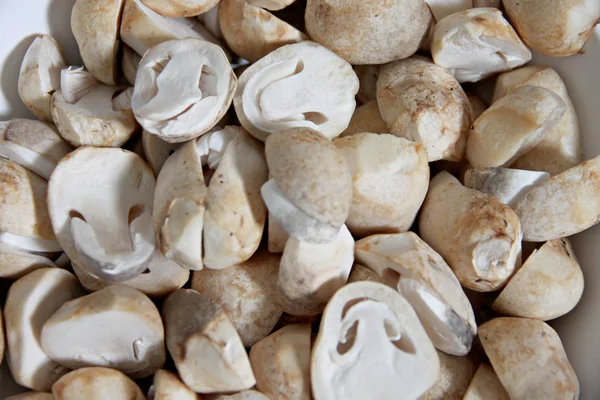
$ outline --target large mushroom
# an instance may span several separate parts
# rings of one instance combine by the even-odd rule
[[[177,375],[169,371],[161,369],[156,372],[153,379],[153,383],[148,392],[148,400],[203,400],[200,396],[189,388],[181,381]]]
[[[79,400],[83,399],[90,400],[146,400],[142,392],[135,382],[122,373],[114,369],[99,367],[87,367],[78,369],[67,374],[54,384],[52,388],[52,393],[55,400]]]
[[[192,17],[207,12],[218,4],[220,0],[141,0],[143,4],[158,13],[162,15],[175,18],[182,17]]]

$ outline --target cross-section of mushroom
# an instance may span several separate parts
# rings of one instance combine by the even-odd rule
[[[477,370],[462,400],[510,400],[509,396],[493,369],[488,364],[481,364]]]
[[[220,0],[141,0],[143,4],[162,15],[175,18],[182,17],[192,17],[206,12],[218,4]]]
[[[153,379],[153,383],[148,392],[148,400],[203,400],[200,396],[189,388],[181,381],[177,375],[169,371],[161,369],[156,372]]]
[[[135,382],[122,373],[114,369],[99,367],[89,367],[80,369],[71,372],[64,376],[52,386],[52,393],[55,400],[79,400],[83,399],[90,400],[146,400],[142,392]]]
[[[348,285],[337,291],[326,307],[321,323],[318,336],[313,348],[311,367],[312,390],[315,398],[327,400],[340,399],[355,400],[368,398],[389,399],[400,397],[407,400],[416,400],[437,382],[440,367],[437,353],[411,306],[400,294],[382,284],[371,282],[357,282]]]
[[[59,163],[52,175],[48,186],[48,205],[53,228],[62,247],[71,260],[89,272],[103,279],[114,281],[121,281],[133,278],[145,270],[150,261],[155,248],[155,237],[152,222],[152,207],[155,185],[154,176],[149,166],[136,154],[122,149],[108,149],[85,147],[70,154]]]
[[[306,41],[284,46],[272,52],[252,65],[241,75],[234,101],[235,108],[238,118],[245,129],[258,139],[265,140],[269,134],[293,128],[306,128],[316,130],[331,140],[341,134],[348,125],[356,105],[354,97],[358,90],[359,82],[350,64],[326,48],[314,42]]]

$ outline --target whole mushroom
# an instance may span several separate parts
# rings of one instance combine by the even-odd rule
[[[52,393],[55,400],[78,400],[82,399],[93,400],[111,399],[112,400],[144,400],[145,398],[136,383],[122,373],[114,369],[98,367],[91,367],[87,368],[81,368],[71,372],[64,376],[52,386]]]

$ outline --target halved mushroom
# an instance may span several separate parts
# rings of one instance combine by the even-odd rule
[[[468,355],[460,357],[449,355],[438,351],[438,355],[440,362],[440,376],[436,384],[429,389],[426,393],[419,398],[419,400],[462,400],[475,373],[477,366],[473,359]]]
[[[64,270],[56,268],[44,268],[32,272],[13,283],[9,289],[4,310],[7,336],[7,358],[8,364],[15,381],[21,385],[37,391],[48,391],[54,383],[63,375],[69,371],[56,362],[43,350],[39,339],[44,323],[66,302],[83,295],[83,291],[74,275]]]
[[[204,399],[209,400],[269,400],[269,398],[260,392],[253,390],[247,390],[232,394],[223,394],[209,395],[203,396]]]
[[[133,86],[135,83],[136,76],[138,67],[141,60],[141,56],[136,53],[133,49],[124,44],[122,53],[121,66],[125,77],[129,84]]]
[[[335,238],[348,216],[352,199],[352,178],[349,167],[343,155],[334,145],[318,132],[303,127],[271,134],[266,142],[265,153],[270,173],[272,177],[262,188],[262,196],[270,213],[290,236],[303,241],[316,244],[329,242]]]
[[[242,390],[251,388],[256,383],[246,351],[236,330],[224,311],[218,304],[208,297],[190,289],[180,289],[169,296],[165,301],[163,308],[163,317],[165,324],[167,346],[182,380],[192,390],[202,393],[229,392]],[[189,314],[189,310],[198,310],[199,312]]]
[[[356,106],[355,96],[359,86],[358,79],[350,64],[326,48],[314,42],[306,41],[288,45],[279,48],[253,64],[241,75],[234,101],[235,110],[241,123],[247,131],[260,140],[265,140],[272,132],[279,132],[293,128],[314,129],[330,139],[335,138],[346,129]]]
[[[402,234],[384,235],[374,235],[358,241],[355,246],[355,257],[358,262],[377,273],[383,283],[397,290],[412,306],[436,348],[449,354],[463,356],[470,351],[473,338],[477,331],[473,310],[455,275],[442,257],[411,231]]]
[[[461,11],[448,16],[439,21],[434,28],[431,52],[435,63],[449,69],[459,82],[475,82],[497,73],[513,69],[530,61],[532,56],[530,51],[523,43],[512,27],[502,16],[502,12],[494,8],[474,8],[469,10]]]
[[[51,107],[51,98],[53,93],[60,88],[60,71],[67,66],[64,59],[59,45],[53,37],[48,35],[39,35],[34,40],[27,51],[21,65],[18,82],[18,91],[22,101],[36,117],[45,122],[52,122]]]
[[[481,364],[477,370],[462,400],[510,400],[510,398],[496,374],[492,368],[486,364]]]
[[[374,99],[356,108],[348,126],[340,136],[341,137],[353,135],[359,133],[369,132],[376,133],[389,133],[390,131],[386,123],[382,119],[377,101]]]
[[[473,0],[424,0],[431,11],[435,20],[435,21],[439,21],[445,17],[454,13],[470,9],[474,7]]]
[[[444,171],[435,176],[430,182],[429,191],[422,208],[419,220],[419,229],[422,239],[441,255],[448,263],[464,287],[481,292],[493,291],[503,286],[512,274],[520,257],[522,233],[519,219],[514,211],[490,195],[462,186],[456,178]]]
[[[363,104],[372,100],[376,100],[377,82],[380,70],[380,65],[357,65],[352,67],[359,79],[360,85],[356,98]]]
[[[575,373],[568,360],[558,334],[548,325],[541,321],[523,318],[496,318],[479,326],[479,337],[492,366],[510,397],[515,400],[575,399],[579,398],[579,384]]]
[[[48,187],[48,207],[53,228],[62,247],[72,261],[89,272],[103,279],[114,281],[123,281],[133,278],[145,270],[152,257],[155,247],[155,237],[152,222],[152,204],[154,195],[155,181],[151,168],[135,153],[119,149],[83,147],[70,154],[59,163],[52,175]]]
[[[347,137],[334,139],[334,143],[346,159],[352,175],[353,189],[352,202],[346,224],[354,236],[363,237],[369,234],[403,232],[411,227],[426,195],[429,181],[429,166],[426,152],[421,144],[388,134],[360,133]]]
[[[295,325],[288,325],[259,341],[253,345],[250,351],[250,361],[256,377],[256,387],[267,396],[274,398],[282,398],[290,400],[311,400],[310,373],[311,349],[311,325],[305,324],[297,324]]]
[[[565,104],[557,94],[547,89],[535,86],[525,86],[514,89],[489,107],[474,123],[469,134],[465,152],[465,156],[474,168],[509,167],[520,157],[536,147],[545,138],[561,119],[566,109]]]
[[[460,162],[463,156],[466,139],[473,120],[471,107],[468,98],[458,82],[446,68],[436,65],[429,59],[419,56],[414,56],[408,59],[393,62],[382,67],[377,82],[377,99],[382,118],[390,128],[391,133],[423,144],[430,162],[442,159]]]
[[[122,373],[114,369],[98,367],[91,367],[87,368],[82,368],[71,372],[64,376],[52,386],[52,392],[55,400],[103,400],[107,399],[116,400],[146,400],[142,392],[135,382]]]
[[[384,398],[400,395],[407,400],[416,400],[438,381],[440,367],[438,355],[410,304],[394,290],[376,282],[357,282],[345,286],[337,292],[327,305],[320,324],[319,333],[313,348],[311,366],[312,394],[319,399],[349,399]]]
[[[50,259],[44,255],[37,254],[24,251],[14,246],[4,243],[0,243],[0,278],[15,280],[37,269],[44,268],[54,268],[58,266]]]
[[[55,400],[54,396],[50,393],[38,392],[27,392],[21,394],[7,397],[3,400]]]
[[[205,133],[215,126],[229,108],[237,85],[237,80],[222,49],[218,46],[203,40],[188,38],[179,40],[167,41],[152,48],[145,53],[139,65],[132,100],[132,106],[136,119],[148,132],[157,135],[167,142],[180,142],[192,139]]]
[[[282,253],[284,249],[286,243],[289,238],[288,234],[281,226],[277,220],[268,213],[267,228],[268,251],[272,253]]]
[[[182,143],[170,143],[165,141],[156,135],[154,135],[143,129],[142,134],[142,141],[144,157],[152,168],[157,177],[167,159],[178,149],[184,144]]]
[[[68,368],[75,369],[91,366],[110,367],[118,370],[135,379],[151,375],[165,363],[164,331],[160,315],[156,307],[148,297],[138,290],[122,285],[114,285],[65,303],[45,323],[41,332],[41,343],[45,353],[60,364]]]
[[[484,99],[477,94],[473,92],[465,92],[469,100],[473,114],[473,120],[475,121],[488,107],[488,106]],[[522,68],[527,68],[526,66]]]
[[[153,383],[148,392],[148,400],[202,400],[202,398],[183,383],[176,374],[166,370],[161,369],[156,372],[153,379]]]
[[[141,0],[143,4],[158,13],[162,15],[175,18],[182,17],[192,17],[206,12],[218,4],[220,0]]]

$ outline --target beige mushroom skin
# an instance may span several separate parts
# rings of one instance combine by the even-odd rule
[[[37,269],[50,267],[51,268],[56,267],[55,263],[47,257],[32,253],[29,253],[11,245],[4,244],[0,244],[0,278],[15,280],[20,278]]]
[[[269,398],[260,392],[253,390],[247,390],[232,394],[223,394],[209,395],[203,396],[204,399],[209,400],[269,400]]]
[[[79,369],[71,372],[64,376],[52,386],[52,392],[55,400],[79,400],[83,399],[92,400],[102,400],[106,399],[117,400],[144,400],[145,398],[142,392],[135,382],[122,373],[114,369],[99,367],[88,367]]]
[[[297,0],[249,0],[248,2],[254,6],[264,8],[268,10],[275,11],[280,10],[294,3]]]
[[[28,392],[8,397],[5,398],[5,400],[55,400],[54,396],[50,393],[38,392]]]
[[[419,400],[462,400],[472,379],[476,372],[476,365],[473,359],[469,356],[458,357],[446,354],[442,352],[438,351],[438,355],[440,362],[440,376],[435,385],[419,398]]]
[[[389,128],[381,116],[378,105],[376,100],[374,99],[356,108],[348,126],[340,136],[341,137],[350,136],[359,133],[369,132],[376,133],[389,133]]]
[[[5,344],[4,325],[4,319],[2,314],[2,310],[0,308],[0,363],[2,363],[4,355],[5,349]]]
[[[143,129],[142,134],[142,142],[144,157],[146,161],[150,164],[156,176],[158,176],[166,160],[178,149],[185,143],[168,143],[156,135],[154,135]]]
[[[477,94],[472,92],[466,92],[467,97],[471,105],[473,116],[474,122],[488,107],[488,106],[484,99]],[[526,66],[522,68],[527,68]]]
[[[523,318],[507,318],[503,317],[490,320],[479,327],[479,338],[495,372],[512,400],[575,399],[579,397],[579,383],[576,375],[568,360],[558,334],[548,325],[541,321]]]
[[[267,247],[269,252],[274,253],[282,253],[284,249],[286,243],[289,238],[288,234],[281,226],[277,220],[268,213],[267,228],[267,237],[268,243]]]
[[[380,65],[357,65],[352,67],[360,81],[360,86],[356,97],[362,104],[367,103],[372,100],[376,100],[377,82],[380,70]]]
[[[391,133],[423,144],[430,161],[441,160],[460,161],[463,156],[466,139],[473,121],[472,112],[468,98],[458,82],[447,69],[435,64],[429,59],[419,56],[414,56],[404,60],[395,61],[382,67],[377,82],[377,99],[382,118],[390,128]]]
[[[161,369],[156,372],[153,379],[153,384],[149,391],[148,396],[148,400],[202,400],[201,396],[196,393],[189,388],[181,381],[177,375],[169,371]]]
[[[493,369],[488,364],[481,364],[477,370],[462,400],[510,400],[509,396]]]
[[[141,0],[143,4],[152,9],[156,12],[162,15],[175,18],[182,17],[190,17],[199,15],[209,10],[219,3],[219,0]]]
[[[447,172],[441,172],[432,179],[419,219],[419,229],[422,239],[426,242],[446,260],[463,286],[473,290],[485,292],[497,290],[506,282],[513,272],[520,253],[522,234],[519,219],[514,211],[490,195],[462,186],[459,181]]]

